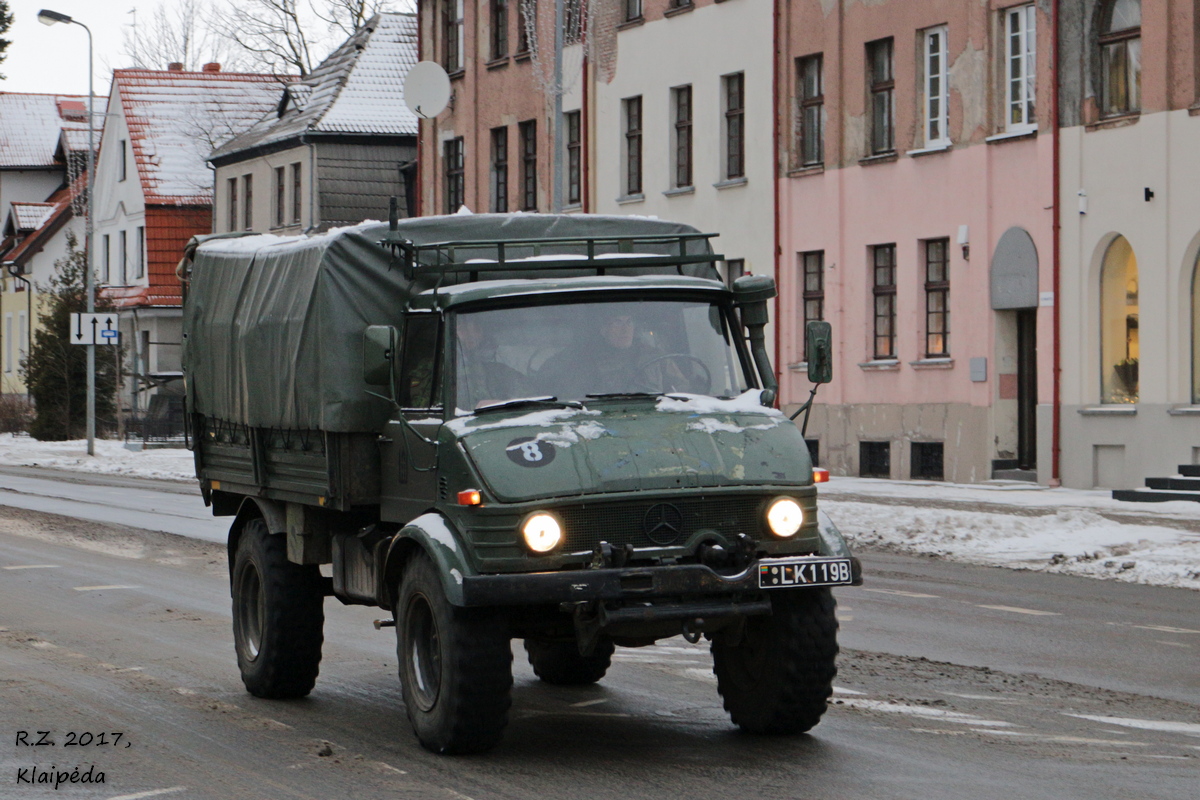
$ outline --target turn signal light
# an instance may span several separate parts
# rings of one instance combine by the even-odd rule
[[[480,491],[476,489],[468,489],[457,492],[457,501],[459,505],[469,506],[482,505],[482,499]]]
[[[830,478],[830,474],[828,470],[823,468],[813,468],[813,483],[822,483],[829,482]]]

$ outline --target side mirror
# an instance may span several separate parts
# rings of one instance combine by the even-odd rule
[[[743,275],[735,280],[732,287],[735,304],[739,307],[741,320],[747,331],[752,355],[764,389],[759,399],[765,406],[773,406],[777,395],[778,387],[766,347],[764,329],[768,322],[768,301],[776,297],[778,293],[775,280],[771,276]]]
[[[807,373],[809,381],[815,384],[822,384],[831,382],[833,373],[832,354],[832,326],[828,321],[816,320],[810,320],[806,325],[806,335],[805,358],[807,365]]]
[[[396,329],[392,326],[380,325],[371,325],[366,328],[364,335],[363,366],[364,381],[369,385],[378,386],[388,386],[392,383],[394,357],[398,338]]]

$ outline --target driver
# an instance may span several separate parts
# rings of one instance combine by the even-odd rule
[[[474,409],[479,406],[509,400],[519,396],[523,379],[521,373],[498,360],[496,341],[487,332],[475,316],[465,313],[459,317],[457,325],[458,353],[458,393],[460,406],[466,400],[466,408]]]
[[[606,394],[644,392],[656,393],[686,382],[676,365],[663,360],[664,352],[647,341],[651,333],[641,331],[627,304],[622,303],[603,310],[604,315],[587,327],[595,333],[555,354],[538,370],[546,391],[562,398],[579,399],[588,394]]]

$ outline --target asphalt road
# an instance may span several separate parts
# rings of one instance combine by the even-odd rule
[[[653,648],[619,651],[609,676],[596,687],[566,689],[539,684],[518,646],[514,649],[514,704],[506,740],[486,757],[444,758],[423,752],[409,731],[395,675],[394,635],[369,624],[383,612],[326,601],[326,653],[316,691],[302,702],[257,701],[243,691],[234,665],[224,547],[217,544],[14,508],[3,494],[0,522],[0,797],[359,798],[598,798],[767,796],[793,798],[1192,798],[1200,778],[1200,594],[866,553],[868,585],[839,591],[843,649],[835,705],[810,736],[780,739],[745,736],[733,729],[721,707],[706,648],[675,639]],[[15,783],[19,769],[88,767],[104,770],[106,785],[31,786]],[[61,501],[127,511],[134,501],[92,500],[76,487]],[[108,732],[109,745],[68,748],[69,732]],[[15,745],[19,731],[51,731],[54,748]],[[179,517],[182,499],[149,497]]]

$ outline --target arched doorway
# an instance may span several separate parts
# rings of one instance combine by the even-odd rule
[[[1016,469],[1031,473],[1036,470],[1037,342],[1036,334],[1039,279],[1039,263],[1036,247],[1029,233],[1020,227],[1011,227],[1000,237],[993,254],[990,275],[991,306],[996,313],[996,336],[995,349],[997,385],[996,407],[997,451],[993,466],[1015,461]]]
[[[1138,273],[1136,256],[1128,240],[1119,235],[1109,246],[1105,254],[1101,274],[1100,336],[1101,340],[1101,402],[1108,404],[1136,404],[1139,396]]]

